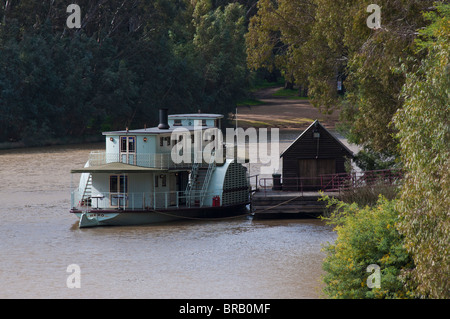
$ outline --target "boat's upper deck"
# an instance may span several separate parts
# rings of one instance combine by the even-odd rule
[[[176,169],[190,167],[194,162],[204,164],[205,155],[203,153],[208,145],[209,152],[224,147],[223,142],[219,139],[220,121],[224,116],[220,114],[210,114],[200,113],[167,115],[167,110],[160,110],[160,124],[156,127],[128,130],[130,129],[104,132],[106,147],[106,151],[91,152],[89,160],[89,166],[99,166],[111,163],[121,163],[145,167],[163,169]]]

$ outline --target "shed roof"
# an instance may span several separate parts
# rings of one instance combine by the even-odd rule
[[[305,137],[307,132],[312,132],[313,130],[316,126],[320,126],[325,132],[329,134],[329,136],[337,143],[341,145],[344,150],[349,156],[354,157],[354,155],[352,151],[336,137],[329,131],[317,120],[315,120],[311,125],[302,132],[288,147],[281,153],[280,157],[283,157],[284,154],[289,151],[292,147],[298,143],[300,143],[303,137]]]

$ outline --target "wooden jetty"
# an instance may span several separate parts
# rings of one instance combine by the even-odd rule
[[[348,190],[364,187],[378,187],[382,185],[389,185],[391,186],[400,185],[402,178],[402,174],[401,170],[391,169],[386,170],[381,170],[367,171],[356,173],[348,173],[318,176],[316,181],[311,182],[312,178],[297,178],[294,184],[298,185],[298,190],[292,190],[292,185],[288,185],[288,190],[285,190],[284,183],[280,183],[280,177],[264,178],[259,179],[257,183],[258,187],[252,190],[252,210],[254,214],[254,218],[316,218],[326,212],[326,207],[327,203],[324,201],[318,201],[322,194],[318,190],[331,197],[340,198],[343,193]],[[310,190],[313,184],[317,190]]]
[[[252,195],[251,201],[254,218],[316,218],[326,212],[327,201],[317,201],[321,197],[320,190],[330,197],[340,198],[343,191],[363,187],[370,187],[382,185],[397,185],[401,182],[402,174],[401,170],[394,169],[354,172],[345,172],[345,161],[354,157],[353,152],[336,137],[316,120],[293,141],[280,155],[282,159],[282,174],[275,173],[270,177],[251,176],[256,179],[251,189]]]
[[[255,192],[252,197],[252,207],[254,219],[291,219],[312,218],[316,218],[322,215],[326,209],[326,202],[317,200],[322,196],[317,192],[300,192],[292,191],[270,190],[264,190],[259,192]],[[338,193],[327,193],[327,195],[336,197],[340,194]]]

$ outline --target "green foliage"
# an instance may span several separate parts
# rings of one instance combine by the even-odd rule
[[[397,206],[401,216],[400,230],[406,239],[406,246],[413,256],[416,266],[413,278],[418,287],[417,292],[421,297],[450,298],[450,263],[449,259],[450,225],[450,143],[450,107],[450,5],[437,6],[437,13],[425,15],[433,22],[428,27],[420,32],[422,36],[418,42],[418,48],[428,53],[416,71],[407,73],[403,94],[405,101],[403,109],[398,111],[395,118],[395,123],[399,131],[398,136],[406,174],[400,198]]]
[[[413,45],[417,30],[427,24],[422,15],[422,11],[429,11],[433,6],[433,0],[386,0],[376,1],[381,8],[382,29],[372,30],[367,27],[366,20],[370,14],[366,12],[367,6],[374,2],[369,0],[312,0],[260,0],[258,4],[258,12],[250,21],[247,37],[248,55],[248,64],[251,69],[279,67],[287,80],[303,86],[308,85],[308,94],[314,106],[325,112],[331,112],[337,109],[341,111],[342,121],[348,123],[350,141],[364,146],[373,151],[398,155],[394,135],[396,130],[392,122],[393,115],[403,102],[399,95],[404,81],[404,74],[395,71],[409,56],[414,54]],[[337,75],[343,77],[346,94],[343,99],[337,94]],[[413,63],[406,63],[404,67],[411,68]]]
[[[346,65],[348,74],[345,82],[347,89],[346,99],[348,103],[342,104],[342,118],[352,124],[351,137],[353,141],[377,152],[382,152],[397,155],[396,141],[392,138],[396,131],[392,123],[392,118],[397,109],[401,108],[403,100],[399,97],[404,80],[404,75],[395,71],[406,59],[414,53],[412,49],[415,37],[416,29],[426,25],[421,12],[432,7],[433,1],[398,1],[386,0],[377,2],[381,9],[381,29],[375,31],[366,27],[366,20],[368,14],[365,10],[370,1],[355,1],[344,9],[349,15],[350,22],[344,29],[342,46],[349,52]],[[405,63],[405,67],[412,68],[411,63]]]
[[[341,191],[339,199],[344,202],[349,203],[357,203],[359,207],[363,207],[367,205],[372,206],[376,204],[378,200],[380,195],[389,200],[392,200],[396,198],[399,192],[399,185],[387,185],[382,181],[379,183],[375,183],[371,185],[362,186],[353,188],[346,189]]]
[[[61,0],[43,1],[22,0],[6,2],[0,9],[0,99],[0,141],[21,142],[27,145],[43,144],[52,140],[83,137],[91,135],[98,136],[101,130],[107,128],[111,130],[156,125],[158,121],[158,108],[167,107],[171,113],[181,113],[202,111],[226,114],[234,109],[236,102],[244,96],[245,89],[248,85],[248,73],[246,67],[244,34],[246,9],[237,3],[186,0],[122,1],[88,0],[78,1],[82,11],[82,29],[70,29],[66,27],[67,3]]]
[[[399,166],[396,155],[391,153],[385,152],[375,152],[370,148],[366,148],[361,150],[355,155],[354,160],[357,166],[364,171],[376,170],[380,170],[392,168],[396,166]]]
[[[448,298],[450,290],[449,234],[450,230],[449,216],[450,206],[449,198],[450,118],[450,74],[449,70],[450,8],[446,1],[422,0],[381,0],[376,2],[381,8],[381,29],[370,30],[365,23],[369,15],[365,10],[372,0],[259,0],[257,14],[251,18],[246,39],[248,56],[247,63],[250,68],[280,69],[286,80],[308,88],[308,95],[315,106],[325,112],[340,109],[341,126],[346,128],[350,142],[363,146],[364,151],[359,153],[356,160],[363,169],[377,169],[403,165],[406,175],[396,209],[401,215],[399,229],[405,238],[406,247],[413,257],[417,267],[413,272],[412,290],[421,297]],[[349,257],[355,268],[359,262],[357,272],[345,272],[346,262],[336,257],[327,267],[331,272],[329,281],[330,296],[363,297],[368,293],[358,286],[363,276],[362,263],[355,254]],[[351,231],[342,230],[343,238],[358,241],[359,227],[375,230],[380,228],[375,219],[349,219],[348,227]],[[365,254],[365,249],[346,243],[347,247],[331,248],[337,254],[341,249],[353,249],[373,263],[381,260]],[[374,209],[345,206],[352,216],[373,215]],[[344,79],[345,96],[337,95],[337,75]],[[402,291],[394,292],[370,292],[386,297],[402,297]],[[390,206],[380,204],[381,210],[394,214]],[[381,232],[390,239],[395,234]],[[377,253],[374,248],[369,254]]]
[[[303,1],[281,0],[277,1],[265,0],[259,0],[257,6],[258,10],[256,15],[251,18],[249,24],[249,30],[246,36],[247,50],[247,59],[248,65],[251,69],[256,70],[260,68],[266,68],[270,71],[276,68],[280,70],[283,77],[289,82],[294,82],[295,79],[298,85],[307,85],[307,80],[304,66],[308,63],[305,59],[305,50],[302,45],[308,40],[312,23],[314,19],[315,6],[312,2]]]
[[[404,281],[413,265],[412,259],[403,247],[403,238],[397,230],[398,214],[395,208],[395,201],[389,201],[381,196],[375,206],[359,207],[356,203],[348,204],[326,196],[322,199],[328,201],[328,206],[335,207],[330,217],[326,219],[329,224],[334,225],[337,233],[337,238],[334,244],[329,244],[323,249],[327,254],[322,268],[327,272],[322,279],[326,285],[323,290],[326,295],[331,298],[352,298],[356,299],[369,298],[408,298],[412,296],[411,291],[406,288]],[[373,263],[380,267],[381,275],[380,288],[369,288],[367,284],[368,273],[366,268]]]
[[[218,8],[212,11],[207,10],[212,6],[206,1],[198,1],[194,9],[194,20],[195,32],[192,42],[196,61],[203,81],[202,90],[207,97],[199,106],[202,111],[219,112],[225,112],[239,100],[246,95],[245,89],[248,76],[245,60],[246,59],[244,35],[246,30],[245,26],[244,11],[242,6],[237,4],[230,4],[223,8]]]

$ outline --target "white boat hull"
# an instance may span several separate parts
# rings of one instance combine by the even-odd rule
[[[101,226],[120,226],[133,225],[146,224],[167,222],[179,219],[179,217],[168,216],[150,212],[146,213],[98,213],[88,212],[86,213],[76,213],[77,217],[79,217],[79,227],[81,228]]]
[[[228,207],[222,207],[198,209],[178,210],[161,212],[151,211],[121,211],[117,212],[105,211],[89,211],[85,212],[81,211],[72,211],[79,219],[79,227],[81,228],[101,226],[117,226],[140,225],[148,224],[169,222],[177,220],[198,220],[215,219],[244,216],[248,213],[246,206],[242,204]]]

